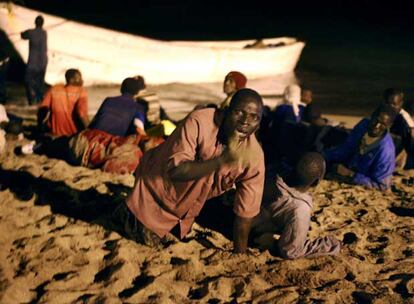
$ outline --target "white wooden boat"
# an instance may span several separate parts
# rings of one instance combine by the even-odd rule
[[[119,83],[126,77],[139,74],[144,76],[148,83],[159,84],[174,82],[194,83],[223,81],[225,75],[232,70],[242,71],[250,79],[287,73],[294,70],[304,46],[304,42],[288,37],[266,39],[262,40],[266,45],[283,43],[283,46],[263,48],[254,48],[244,49],[243,47],[254,42],[253,40],[233,41],[210,41],[206,42],[184,41],[162,41],[106,29],[68,20],[60,17],[54,16],[13,4],[0,4],[0,27],[6,34],[25,62],[28,57],[28,42],[20,38],[20,32],[34,27],[34,20],[37,15],[43,15],[48,36],[48,54],[49,60],[46,76],[46,81],[51,84],[64,81],[64,71],[69,68],[77,68],[81,70],[86,85],[108,84]]]

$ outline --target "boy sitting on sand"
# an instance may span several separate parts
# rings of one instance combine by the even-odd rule
[[[295,259],[303,257],[315,257],[325,255],[334,255],[339,253],[341,244],[334,236],[319,237],[312,241],[307,236],[309,229],[313,204],[311,195],[307,192],[311,187],[316,186],[323,177],[325,172],[325,162],[321,154],[314,152],[310,152],[302,156],[299,160],[293,173],[288,177],[284,179],[280,176],[267,173],[264,189],[261,211],[254,221],[255,232],[259,233],[280,232],[280,237],[276,244],[277,253],[282,257],[288,259]]]

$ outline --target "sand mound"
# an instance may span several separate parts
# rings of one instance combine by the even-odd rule
[[[114,208],[123,202],[133,184],[132,175],[113,175],[96,170],[71,166],[61,161],[35,155],[15,156],[12,151],[16,142],[11,141],[1,159],[0,184],[0,303],[269,303],[414,303],[414,207],[413,194],[414,172],[406,172],[395,177],[395,185],[391,191],[384,193],[324,180],[314,192],[315,206],[310,236],[332,233],[347,244],[339,256],[287,261],[274,257],[267,251],[260,252],[256,250],[249,256],[231,255],[231,242],[219,232],[196,225],[188,238],[182,242],[172,242],[162,250],[156,250],[136,243],[123,237],[117,230],[111,218]]]

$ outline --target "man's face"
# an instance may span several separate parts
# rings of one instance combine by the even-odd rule
[[[403,94],[395,94],[397,95],[393,95],[388,98],[387,103],[397,112],[395,113],[399,113],[402,108],[404,100],[403,102],[403,98],[404,98]]]
[[[262,106],[255,100],[251,98],[246,98],[235,105],[231,108],[228,109],[226,116],[223,123],[224,133],[227,139],[233,136],[235,136],[242,140],[248,137],[258,129],[259,127],[262,114]]]
[[[312,93],[313,92],[309,90],[306,90],[302,91],[301,101],[306,104],[310,104],[311,103],[313,98]]]
[[[377,137],[382,136],[391,125],[392,123],[391,117],[386,113],[380,113],[380,114],[371,118],[371,120],[370,124],[368,128],[368,135],[372,137]]]
[[[75,73],[72,79],[71,80],[71,84],[77,86],[81,86],[83,85],[83,81],[82,77],[80,73]]]
[[[226,95],[230,95],[236,92],[237,90],[237,85],[235,81],[232,77],[227,76],[225,79],[223,86],[223,90]]]

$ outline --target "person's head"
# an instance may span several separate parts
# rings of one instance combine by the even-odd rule
[[[80,86],[84,85],[83,84],[83,81],[81,73],[78,69],[68,69],[65,73],[65,77],[67,85]]]
[[[136,77],[129,77],[125,79],[124,79],[121,85],[121,89],[120,90],[122,94],[128,94],[134,96],[138,94],[140,90],[141,90],[145,87],[144,84],[143,79],[141,76],[140,78]]]
[[[140,89],[139,89],[140,91],[146,89],[146,86],[144,77],[141,76],[141,75],[137,75],[132,78],[136,79],[138,81]]]
[[[384,99],[385,103],[391,106],[397,113],[402,109],[404,102],[404,94],[402,90],[393,88],[389,88],[384,91]]]
[[[224,117],[222,125],[222,130],[226,141],[232,136],[235,135],[241,140],[245,139],[255,132],[259,128],[263,110],[263,102],[261,97],[255,90],[244,88],[236,92],[231,99],[229,107],[224,110]]]
[[[285,103],[298,104],[301,102],[301,89],[299,85],[294,84],[287,86],[285,89],[283,98]]]
[[[44,19],[43,16],[39,15],[35,18],[35,26],[39,28],[42,28],[44,23]]]
[[[244,88],[245,88],[247,81],[247,77],[240,72],[236,71],[230,71],[226,76],[223,85],[223,92],[227,95],[229,96],[233,94],[238,90]]]
[[[372,113],[369,126],[367,131],[369,136],[374,137],[379,137],[383,135],[392,125],[397,114],[398,114],[393,107],[388,104],[383,104],[379,107]]]
[[[295,167],[295,173],[296,185],[306,188],[313,186],[316,186],[323,177],[325,173],[326,167],[325,161],[323,157],[320,153],[314,152],[308,152],[301,156],[297,163]]]
[[[301,101],[307,105],[311,103],[313,99],[313,94],[311,90],[309,89],[302,89],[301,97]]]

